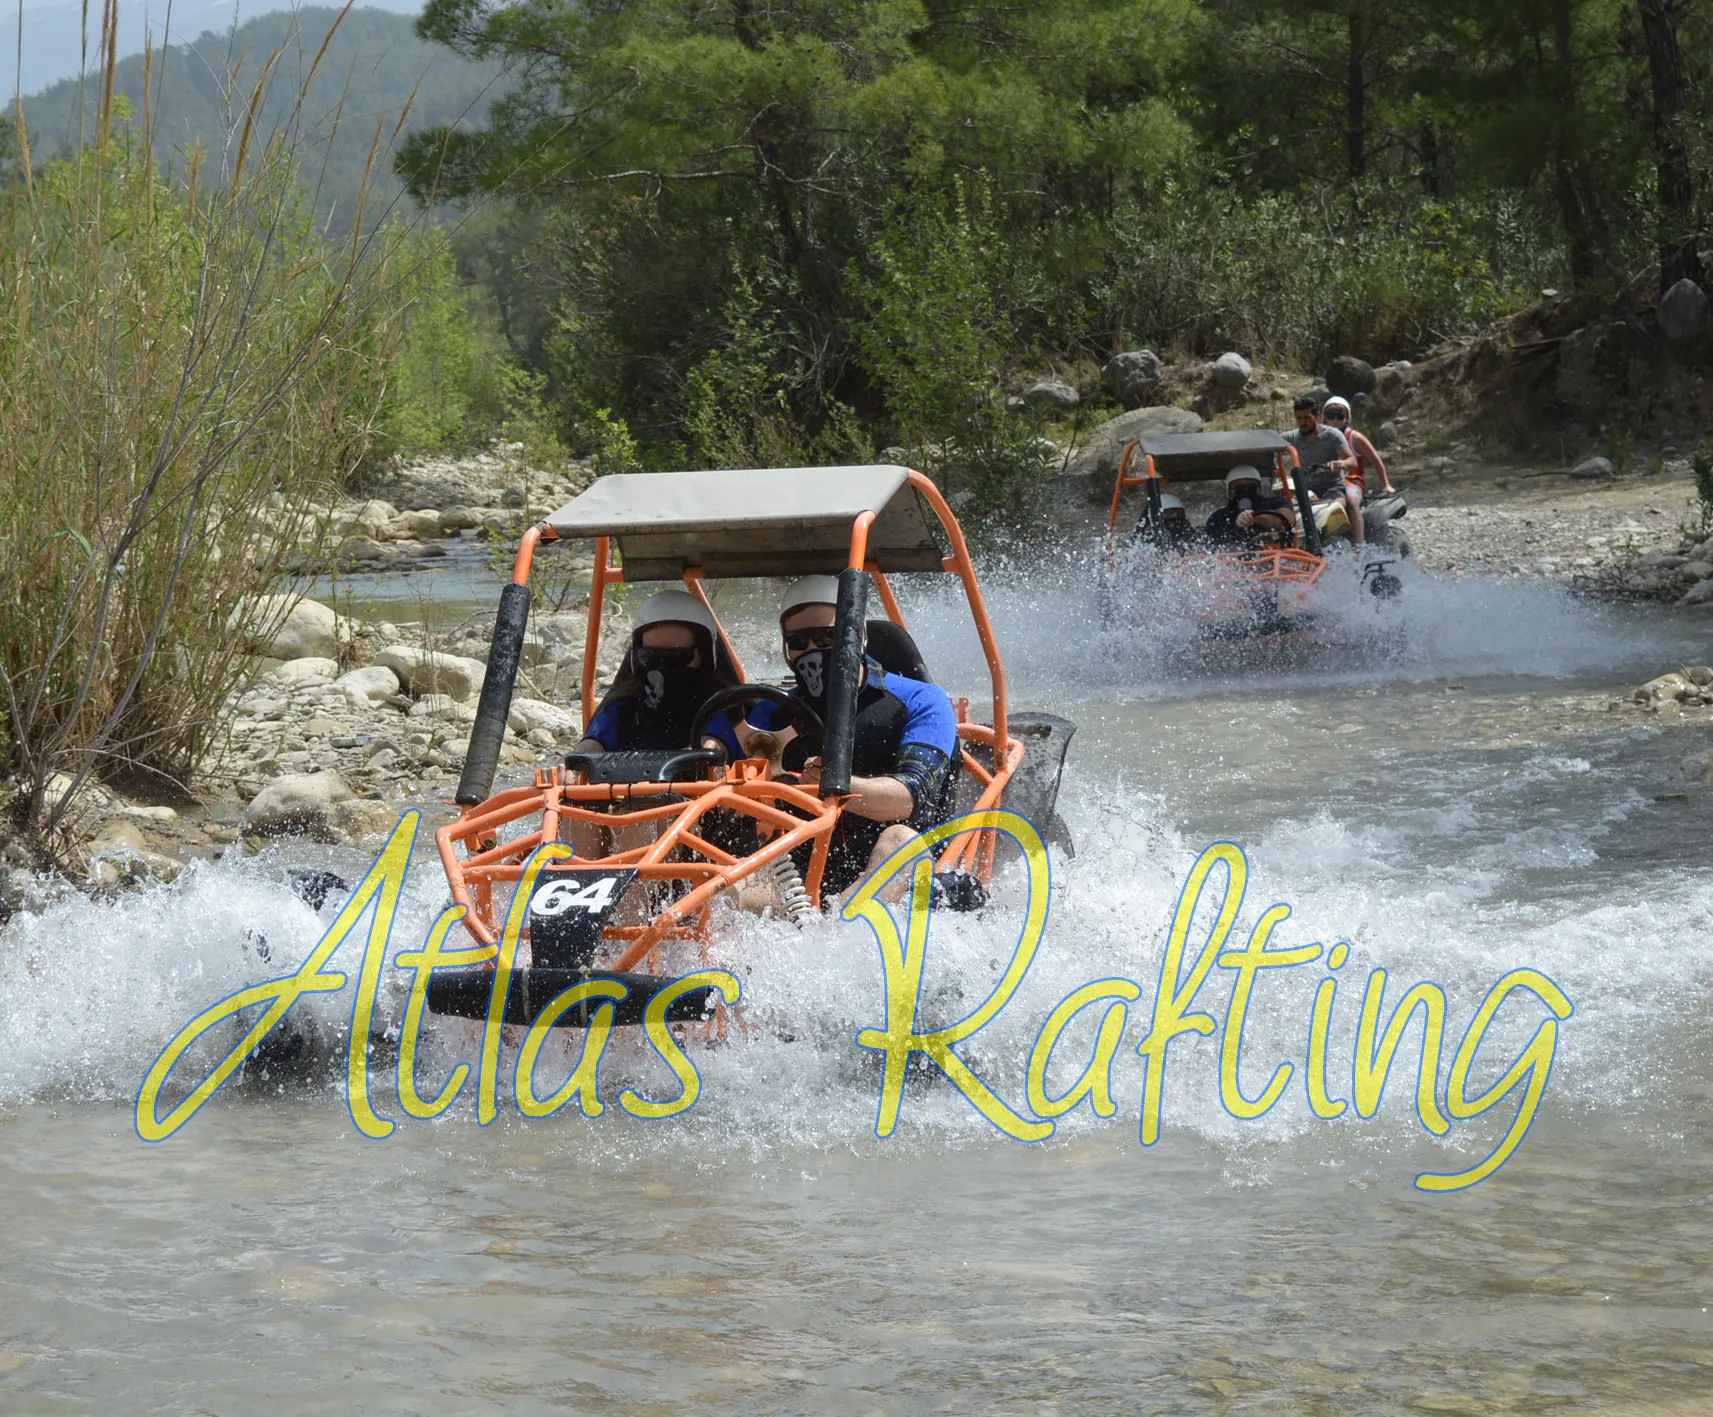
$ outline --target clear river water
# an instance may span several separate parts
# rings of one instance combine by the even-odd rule
[[[382,1142],[357,1133],[338,1077],[316,1067],[251,1069],[167,1142],[140,1142],[131,1115],[140,1079],[167,1040],[203,1007],[301,960],[328,922],[282,884],[283,865],[313,860],[355,876],[368,864],[354,852],[298,845],[191,869],[174,885],[13,919],[0,939],[0,1411],[163,1413],[1702,1413],[1713,1411],[1713,984],[1707,723],[1604,711],[1605,699],[1670,667],[1713,659],[1713,614],[1592,607],[1547,584],[1411,581],[1377,639],[1352,608],[1348,647],[1283,658],[1236,649],[1210,661],[1161,628],[1103,629],[1075,567],[1040,564],[992,574],[990,601],[1018,707],[1050,709],[1078,723],[1060,804],[1077,852],[1055,855],[1047,936],[1017,996],[963,1051],[1002,1097],[1022,1107],[1026,1058],[1052,1005],[1086,981],[1120,977],[1140,985],[1110,1071],[1114,1115],[1078,1108],[1035,1146],[1005,1139],[946,1081],[912,1076],[894,1135],[874,1136],[880,1072],[853,1036],[884,1021],[880,958],[865,926],[734,920],[725,950],[765,1026],[698,1054],[702,1100],[668,1122],[634,1120],[613,1102],[624,1087],[667,1096],[672,1078],[639,1039],[615,1036],[600,1078],[606,1113],[477,1123],[469,1092],[437,1122],[403,1118],[378,1067],[376,1104],[400,1126]],[[1176,895],[1204,845],[1222,839],[1244,846],[1250,879],[1233,946],[1274,901],[1293,907],[1273,945],[1350,943],[1331,1020],[1328,1077],[1347,1098],[1362,982],[1383,967],[1398,993],[1419,980],[1442,986],[1448,1010],[1439,1097],[1462,1031],[1493,981],[1525,965],[1550,977],[1574,1003],[1533,1128],[1495,1176],[1452,1195],[1417,1190],[1417,1175],[1471,1168],[1500,1142],[1518,1096],[1435,1137],[1416,1120],[1417,1015],[1373,1117],[1316,1118],[1301,1083],[1320,963],[1267,972],[1244,1020],[1242,1086],[1253,1097],[1281,1061],[1297,1069],[1270,1113],[1241,1121],[1220,1100],[1218,1035],[1172,1045],[1159,1141],[1139,1144],[1145,1034]],[[922,1009],[928,1023],[958,1018],[989,990],[1018,936],[1020,886],[1006,878],[983,914],[934,917]],[[985,697],[978,646],[945,588],[904,584],[906,608],[940,682]],[[391,945],[418,945],[446,894],[423,836]],[[1520,996],[1507,1005],[1472,1076],[1489,1085],[1547,1013]],[[419,1066],[427,1090],[476,1051],[477,1024],[432,1022]],[[754,664],[770,664],[765,601],[725,592]],[[1050,1078],[1063,1091],[1094,1044],[1095,1009],[1066,1033]],[[298,1006],[333,1049],[351,1010],[351,986]],[[1199,1004],[1223,1022],[1231,972],[1214,969]],[[399,1011],[402,977],[389,968],[382,1010]]]

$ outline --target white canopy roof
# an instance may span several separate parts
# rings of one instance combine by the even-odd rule
[[[1274,464],[1277,454],[1288,450],[1289,445],[1280,434],[1267,430],[1248,430],[1166,435],[1148,435],[1137,440],[1138,454],[1153,456],[1157,471],[1172,481],[1199,480],[1221,478],[1234,466],[1247,463],[1264,472]],[[1133,458],[1131,475],[1140,473],[1141,469]]]
[[[868,555],[883,572],[941,570],[942,552],[930,533],[921,498],[907,485],[908,470],[899,466],[873,466],[625,474],[603,477],[546,519],[556,534],[565,539],[608,537],[618,540],[627,581],[677,580],[685,568],[698,566],[708,578],[835,573],[847,565],[852,524],[863,511],[877,514],[868,539]]]

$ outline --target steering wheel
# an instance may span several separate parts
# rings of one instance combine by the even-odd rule
[[[780,689],[767,684],[742,684],[719,690],[707,699],[697,711],[691,732],[691,743],[698,743],[717,714],[736,705],[763,702],[772,703],[784,711],[793,727],[804,736],[824,737],[824,723],[814,709]]]

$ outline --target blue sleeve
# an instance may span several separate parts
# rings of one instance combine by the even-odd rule
[[[593,717],[583,735],[586,738],[592,738],[601,743],[602,747],[609,752],[617,750],[621,732],[615,705],[607,704],[602,706]]]
[[[744,717],[751,727],[762,731],[777,732],[787,726],[788,721],[784,710],[779,705],[762,699],[747,706]]]
[[[712,719],[702,735],[716,737],[726,749],[728,760],[734,762],[741,758],[743,754],[736,735],[733,721],[729,712],[722,712]]]
[[[957,751],[956,716],[950,699],[939,686],[887,673],[883,687],[905,704],[907,717],[899,745],[919,744],[936,749],[950,759]]]

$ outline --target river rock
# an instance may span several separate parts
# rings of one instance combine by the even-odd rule
[[[1376,433],[1375,440],[1376,446],[1384,450],[1392,447],[1398,442],[1398,429],[1395,422],[1388,420],[1381,423]]]
[[[1044,413],[1073,410],[1079,406],[1081,399],[1079,392],[1069,384],[1057,379],[1042,379],[1031,385],[1023,394],[1024,404],[1033,411]]]
[[[1671,701],[1678,701],[1699,696],[1699,689],[1684,674],[1673,672],[1658,677],[1634,690],[1633,697],[1639,703]]]
[[[388,539],[391,524],[399,517],[399,510],[391,503],[381,499],[371,499],[357,508],[353,516],[353,530],[379,543]]]
[[[1357,394],[1371,394],[1377,386],[1377,376],[1372,366],[1365,361],[1351,355],[1342,355],[1333,359],[1327,371],[1326,384],[1330,392],[1350,399]]]
[[[288,661],[270,672],[266,677],[274,683],[288,687],[301,687],[309,684],[331,682],[338,676],[337,661],[329,657],[303,657]]]
[[[1385,409],[1394,408],[1402,402],[1407,389],[1406,366],[1402,369],[1392,364],[1376,371],[1376,385],[1371,395],[1360,395],[1364,400],[1371,397],[1378,406]]]
[[[1713,579],[1707,579],[1693,585],[1681,599],[1680,603],[1688,605],[1699,605],[1713,603]]]
[[[1686,277],[1675,283],[1660,299],[1655,316],[1666,341],[1677,343],[1692,339],[1707,327],[1709,316],[1709,298],[1700,286]]]
[[[1251,362],[1237,352],[1226,352],[1213,362],[1211,373],[1215,384],[1226,389],[1240,389],[1246,385],[1252,374]]]
[[[460,701],[470,699],[479,691],[487,667],[479,661],[455,655],[400,644],[387,647],[375,655],[375,663],[394,672],[406,692],[413,696],[443,694]]]
[[[543,700],[525,697],[513,700],[508,718],[509,726],[520,736],[529,737],[537,730],[545,729],[556,738],[581,732],[581,716],[563,707]]]
[[[351,670],[334,680],[334,687],[344,690],[348,695],[369,704],[380,703],[400,693],[402,688],[398,675],[391,668],[377,664]]]
[[[246,598],[233,612],[227,627],[242,634],[248,646],[265,656],[284,661],[306,658],[330,658],[338,654],[337,617],[332,609],[313,600],[282,595],[269,594]],[[271,636],[262,633],[259,628],[271,623],[278,624]]]
[[[442,719],[460,723],[472,722],[477,714],[474,705],[456,700],[446,694],[428,694],[417,700],[410,709],[408,716],[412,719]]]
[[[101,885],[112,886],[127,878],[151,877],[169,882],[177,878],[183,868],[183,862],[155,851],[137,825],[131,822],[119,821],[107,824],[89,843],[93,878]]]
[[[394,525],[398,530],[402,530],[404,539],[418,540],[436,537],[441,534],[442,522],[441,513],[434,509],[421,509],[404,513]]]
[[[249,826],[261,833],[327,830],[329,815],[338,804],[352,800],[355,795],[335,770],[324,770],[314,773],[290,774],[277,778],[265,785],[248,806],[246,816]]]
[[[439,516],[439,525],[442,533],[475,529],[481,525],[481,519],[475,510],[468,506],[453,506],[441,510]]]
[[[366,536],[356,536],[342,543],[338,552],[344,558],[352,562],[373,564],[391,560],[394,554],[385,547],[379,544],[379,539]]]
[[[121,820],[107,823],[90,842],[89,847],[92,856],[111,855],[121,855],[127,853],[141,853],[148,850],[148,843],[140,828],[133,822]]]
[[[1164,379],[1164,364],[1153,351],[1145,349],[1121,353],[1110,360],[1102,370],[1102,382],[1115,398],[1128,406],[1134,407],[1157,389]]]
[[[1199,432],[1204,422],[1194,411],[1167,406],[1154,406],[1125,413],[1096,427],[1085,445],[1068,460],[1061,475],[1079,480],[1089,496],[1103,501],[1111,496],[1112,486],[1126,446],[1133,439],[1147,435]]]
[[[1569,477],[1584,480],[1610,480],[1617,476],[1616,469],[1610,460],[1601,456],[1594,456],[1584,460],[1571,469]]]
[[[397,824],[399,813],[386,803],[372,799],[354,798],[335,804],[326,816],[328,831],[337,840],[347,845],[358,847],[389,835]]]

